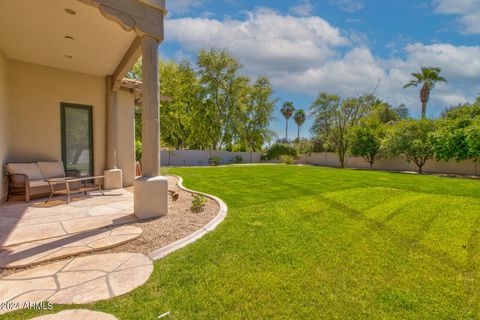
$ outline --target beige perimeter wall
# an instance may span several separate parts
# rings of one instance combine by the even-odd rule
[[[88,105],[93,106],[94,161],[94,170],[96,175],[102,174],[105,166],[105,77],[82,74],[33,64],[9,60],[9,130],[8,134],[9,138],[8,148],[9,152],[8,161],[15,161],[61,160],[61,136],[60,103],[64,102]]]
[[[0,173],[0,203],[5,196],[7,191],[4,177],[5,175],[3,163],[6,161],[7,155],[7,124],[7,112],[8,108],[7,101],[7,66],[8,68],[7,60],[4,55],[0,49],[0,162],[1,166]]]
[[[423,167],[423,172],[470,175],[478,175],[480,171],[476,164],[473,160],[457,162],[453,161],[447,162],[433,160],[429,160]],[[301,155],[296,163],[337,167],[341,166],[335,153],[311,153],[313,154]],[[414,163],[410,163],[401,158],[379,160],[374,163],[373,169],[399,171],[417,171],[418,167]],[[362,158],[354,157],[348,157],[345,166],[350,168],[369,169],[369,164],[365,162]]]

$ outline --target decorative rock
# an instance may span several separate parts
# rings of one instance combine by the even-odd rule
[[[5,268],[20,268],[47,261],[55,260],[66,257],[70,257],[82,254],[110,248],[138,238],[142,232],[141,228],[134,226],[119,226],[121,227],[95,230],[78,234],[63,236],[51,239],[37,241],[4,248],[0,253],[0,267]]]
[[[83,304],[111,298],[133,290],[147,281],[153,269],[153,261],[141,253],[114,253],[112,254],[103,254],[79,257],[61,261],[16,273],[0,279],[0,301],[8,302],[12,304],[18,302],[22,303],[26,301],[39,303],[45,301],[60,304]],[[2,309],[0,314],[13,310]],[[77,319],[75,318],[63,317],[66,319]]]
[[[30,320],[63,320],[67,319],[72,320],[117,320],[117,318],[112,315],[105,313],[88,310],[80,309],[76,309],[74,310],[67,310],[59,312],[59,313],[36,317]]]

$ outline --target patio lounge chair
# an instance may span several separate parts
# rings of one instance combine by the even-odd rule
[[[63,178],[67,176],[80,176],[80,172],[77,170],[65,170],[62,162],[31,162],[27,163],[15,162],[8,162],[6,164],[8,184],[7,202],[12,195],[25,195],[25,202],[29,202],[32,196],[43,195],[48,195],[51,190],[49,184],[45,179],[56,178]],[[65,188],[64,185],[59,184],[54,187],[57,188]]]

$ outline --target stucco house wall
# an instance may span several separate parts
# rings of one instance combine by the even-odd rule
[[[9,140],[8,147],[8,160],[13,161],[61,160],[61,136],[60,103],[64,102],[88,105],[93,106],[94,166],[94,175],[102,175],[105,168],[105,94],[105,77],[82,74],[18,61],[10,60],[9,67],[9,119],[10,125],[8,131]]]
[[[0,203],[6,195],[7,190],[6,187],[6,183],[4,178],[5,174],[5,169],[3,164],[7,157],[7,128],[8,124],[7,119],[8,108],[7,97],[7,71],[8,65],[7,60],[2,51],[0,49],[0,163],[1,167],[0,172]]]

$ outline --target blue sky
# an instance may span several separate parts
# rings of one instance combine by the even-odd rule
[[[427,112],[429,116],[437,116],[445,107],[472,100],[480,94],[480,0],[302,0],[282,1],[266,0],[262,1],[242,0],[166,0],[169,11],[166,23],[165,40],[161,47],[161,57],[179,61],[183,59],[194,60],[196,52],[201,48],[215,47],[226,48],[244,64],[243,73],[253,78],[263,75],[270,77],[275,90],[275,96],[282,100],[292,100],[297,108],[307,110],[319,92],[326,91],[346,97],[372,91],[379,83],[376,94],[393,105],[406,104],[413,116],[418,116],[420,109],[418,90],[401,88],[410,78],[410,73],[419,70],[421,66],[440,66],[449,83],[435,88]],[[283,136],[284,122],[277,109],[271,128]],[[309,136],[310,119],[302,130],[302,136]],[[296,131],[292,122],[289,136],[293,137]]]

